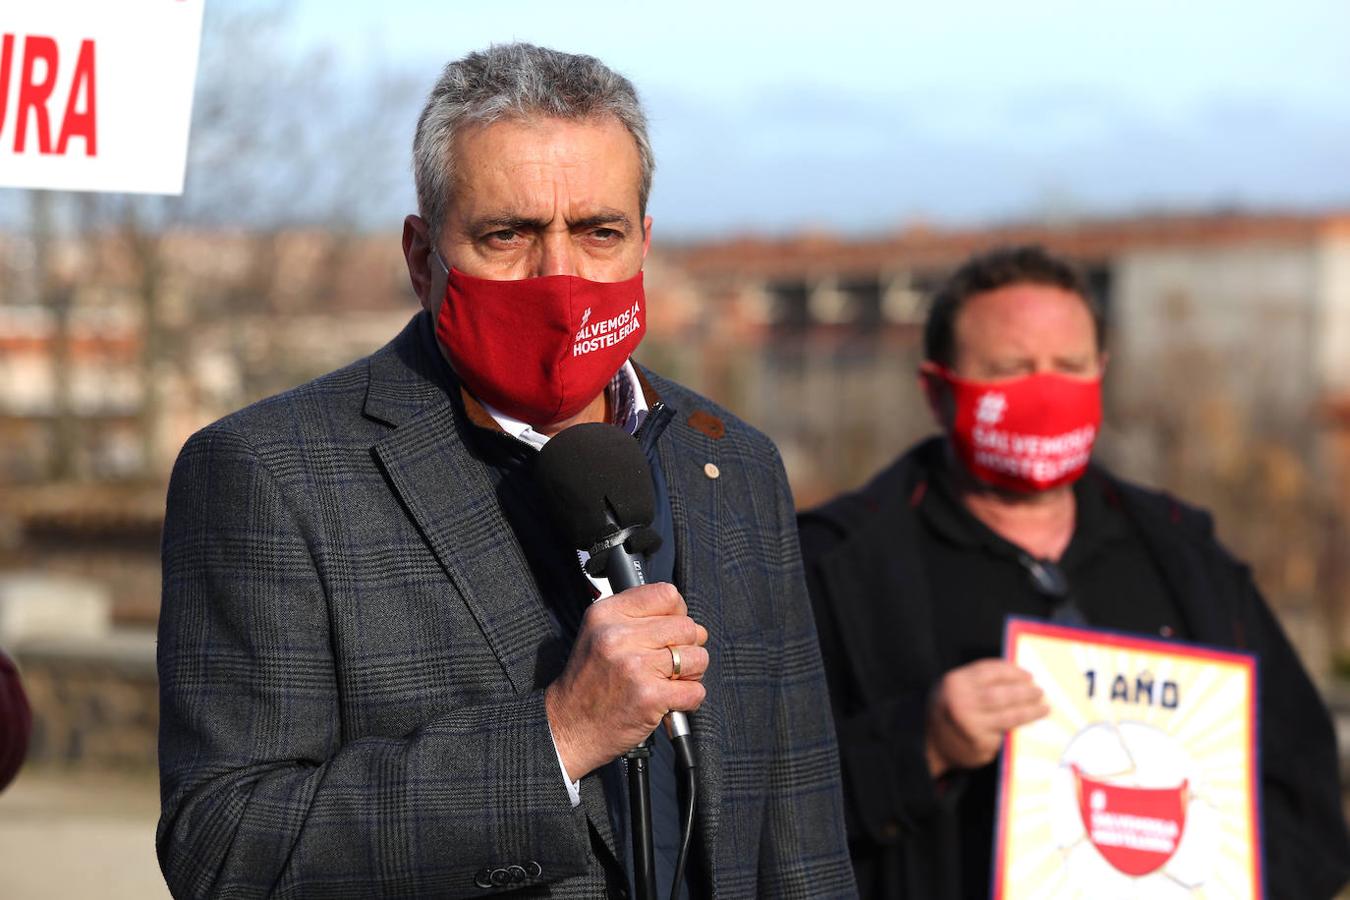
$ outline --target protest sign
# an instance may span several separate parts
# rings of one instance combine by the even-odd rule
[[[1249,655],[1184,644],[1013,618],[1006,627],[1005,656],[1030,673],[1046,695],[1052,713],[1009,734],[1003,755],[992,896],[1000,899],[1082,897],[1139,898],[1259,898],[1262,892],[1256,741],[1256,661]]]
[[[173,194],[182,192],[204,0],[46,0],[0,4],[0,187]]]

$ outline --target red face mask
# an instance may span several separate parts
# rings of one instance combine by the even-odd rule
[[[473,277],[449,268],[444,296],[437,319],[436,334],[469,391],[479,400],[518,420],[537,426],[556,423],[576,415],[599,395],[643,338],[646,318],[642,272],[623,282],[596,282],[569,275],[545,276],[516,280],[490,280]]]
[[[976,381],[958,377],[947,370],[925,362],[920,371],[947,384],[955,401],[955,417],[950,437],[959,459],[976,478],[990,485],[1023,493],[1039,492],[1077,480],[1086,469],[1101,421],[1100,378],[1083,379],[1054,373],[1039,373],[998,381]]]

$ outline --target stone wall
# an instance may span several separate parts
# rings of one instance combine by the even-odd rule
[[[19,665],[33,712],[33,732],[28,755],[29,763],[54,763],[85,768],[122,768],[153,769],[156,764],[158,705],[154,633],[149,631],[115,631],[103,637],[77,640],[44,639],[27,641],[9,648]]]

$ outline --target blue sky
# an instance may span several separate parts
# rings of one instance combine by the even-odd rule
[[[1191,101],[1222,93],[1343,102],[1350,61],[1345,49],[1350,12],[1344,2],[1201,2],[1041,0],[927,3],[725,3],[635,4],[628,8],[535,2],[472,4],[407,0],[385,5],[343,0],[299,0],[293,19],[295,41],[337,47],[353,65],[400,60],[436,63],[491,42],[518,39],[599,55],[649,90],[683,92],[713,101],[751,99],[759,91],[798,84],[865,95],[944,90],[997,98],[1052,88],[1102,91],[1175,113]]]
[[[374,228],[392,228],[412,205],[407,149],[420,99],[445,61],[492,42],[521,39],[598,56],[633,79],[648,105],[659,166],[651,206],[661,234],[691,238],[736,230],[784,232],[818,228],[864,233],[898,228],[916,220],[945,224],[1174,210],[1350,208],[1350,3],[1137,0],[907,3],[760,3],[600,4],[294,0],[276,36],[282,57],[296,62],[321,54],[325,76],[339,80],[350,99],[383,91],[384,121],[378,128],[347,122],[362,151],[339,178],[386,186],[361,203],[362,221]],[[229,50],[212,28],[238,0],[209,0],[204,49]],[[285,170],[278,164],[251,166],[253,173]],[[333,141],[334,161],[349,143]]]

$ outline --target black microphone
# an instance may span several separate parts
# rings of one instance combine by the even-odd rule
[[[548,440],[536,460],[536,477],[547,505],[571,547],[588,552],[587,571],[592,577],[606,577],[615,593],[646,583],[644,559],[661,545],[661,537],[651,526],[655,516],[655,492],[648,462],[637,440],[618,427],[602,423],[587,423],[569,427]],[[664,719],[679,763],[687,768],[695,765],[688,718],[682,711],[670,711]]]
[[[586,423],[565,429],[547,442],[536,460],[536,476],[547,505],[571,546],[589,553],[585,568],[592,577],[607,577],[614,593],[646,583],[645,557],[660,546],[661,537],[651,526],[655,517],[656,497],[648,461],[638,442],[621,428],[601,423]],[[634,890],[637,900],[656,900],[656,872],[647,763],[651,753],[651,737],[626,755],[633,842]],[[681,815],[681,838],[671,890],[672,900],[681,896],[681,886],[692,836],[696,791],[695,759],[688,719],[684,712],[669,711],[664,719],[685,788],[684,809]]]

